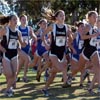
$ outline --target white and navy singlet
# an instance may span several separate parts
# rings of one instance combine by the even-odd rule
[[[66,45],[66,41],[67,37],[66,38],[67,34],[67,29],[66,25],[62,25],[64,26],[61,28],[58,27],[57,24],[53,24],[55,25],[52,27],[56,27],[53,29],[56,29],[52,32],[51,33],[51,38],[52,38],[51,42],[51,46],[50,49],[51,47],[50,51],[50,55],[54,55],[58,57],[59,60],[62,60],[64,56],[65,52]],[[54,33],[54,31],[55,31],[55,32]]]

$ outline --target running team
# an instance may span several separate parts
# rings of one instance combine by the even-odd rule
[[[48,89],[48,88],[53,81],[56,76],[57,72],[62,72],[62,78],[61,78],[63,83],[62,87],[64,88],[71,87],[72,83],[73,78],[74,79],[78,72],[81,72],[80,77],[80,85],[78,86],[82,87],[85,79],[87,78],[89,84],[88,91],[92,96],[94,93],[93,88],[96,82],[97,84],[98,82],[98,92],[100,92],[100,63],[99,59],[100,53],[100,17],[96,11],[90,11],[86,14],[86,18],[85,21],[79,21],[75,22],[73,26],[65,23],[65,12],[62,10],[58,10],[57,12],[53,13],[50,9],[46,9],[43,14],[42,12],[43,18],[36,24],[40,27],[39,28],[35,33],[31,26],[28,26],[28,21],[27,16],[23,14],[19,17],[20,25],[18,25],[18,17],[17,15],[3,16],[0,17],[0,26],[1,24],[0,33],[0,55],[1,61],[3,68],[3,74],[5,75],[6,79],[7,86],[5,91],[5,95],[7,96],[11,96],[15,95],[13,89],[16,88],[16,81],[20,81],[20,77],[18,77],[20,71],[23,66],[24,66],[24,73],[23,78],[22,78],[24,82],[28,82],[27,72],[30,67],[34,67],[37,66],[37,72],[36,79],[39,83],[40,81],[41,73],[45,71],[45,79],[46,83],[44,87],[41,90],[45,96],[49,96]],[[32,52],[33,60],[31,60],[30,55],[30,47]],[[93,79],[90,78],[89,73],[93,73]],[[71,73],[69,75],[68,71],[70,67],[70,69]],[[31,44],[30,42],[31,39]]]

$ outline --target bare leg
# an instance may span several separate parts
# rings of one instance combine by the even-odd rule
[[[3,65],[4,75],[6,76],[7,82],[7,86],[6,90],[8,91],[12,86],[14,78],[13,77],[13,72],[11,67],[11,63],[10,60],[7,60],[3,58],[2,62],[3,60]]]

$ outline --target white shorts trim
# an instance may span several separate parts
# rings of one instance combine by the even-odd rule
[[[49,56],[53,56],[57,57],[59,62],[64,62],[64,57],[65,59],[64,55],[61,61],[57,56],[58,55],[53,54],[52,55],[50,50],[49,55]]]
[[[83,49],[82,54],[83,58],[88,61],[90,60],[85,56],[83,52],[84,51]]]
[[[77,62],[80,61],[78,60],[72,56],[72,59]]]

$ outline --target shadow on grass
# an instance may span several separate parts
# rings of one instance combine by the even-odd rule
[[[60,80],[61,79],[56,79],[50,87],[50,89],[48,90],[50,94],[50,96],[49,97],[45,97],[42,93],[40,89],[39,91],[39,88],[42,88],[45,83],[43,80],[43,75],[41,78],[41,82],[37,82],[35,79],[36,76],[35,73],[33,73],[31,72],[28,77],[29,78],[29,82],[27,83],[22,82],[22,81],[17,83],[17,89],[15,89],[15,93],[14,97],[10,97],[12,98],[11,100],[13,100],[13,99],[20,100],[100,100],[99,95],[97,94],[93,96],[89,95],[87,91],[83,89],[82,90],[79,86],[79,82],[77,80],[73,82],[73,83],[72,87],[68,88],[62,88],[61,85],[62,84]],[[9,100],[11,99],[9,98],[7,98],[7,99],[6,98],[4,95],[1,95],[0,98],[0,100],[4,98],[5,98],[6,100],[8,100]],[[1,83],[0,84],[1,87],[2,85],[4,89],[4,85],[7,83],[3,82]],[[60,75],[56,76],[59,78],[62,76]],[[77,77],[75,78],[80,78],[78,77]],[[4,90],[3,88],[2,91]],[[15,98],[19,98],[17,99]],[[22,75],[21,76],[22,78]]]

